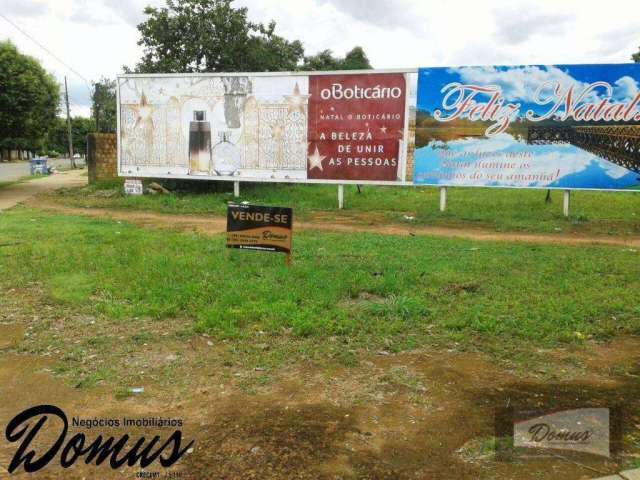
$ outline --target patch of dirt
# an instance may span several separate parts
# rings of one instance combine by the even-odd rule
[[[14,324],[0,324],[0,350],[12,347],[17,345],[24,335],[25,329],[24,325]]]
[[[573,408],[577,406],[624,406],[623,435],[631,435],[640,423],[640,381],[625,377],[613,377],[605,371],[592,372],[588,381],[550,383],[532,378],[521,378],[481,353],[434,350],[400,354],[364,355],[357,367],[320,368],[310,364],[295,364],[273,373],[273,381],[248,394],[206,367],[192,364],[190,374],[200,387],[161,386],[150,380],[144,394],[119,400],[105,384],[91,389],[71,388],[51,373],[56,359],[28,356],[5,350],[0,353],[0,383],[3,394],[0,412],[2,426],[21,409],[41,403],[57,404],[70,416],[108,418],[162,416],[184,418],[183,435],[189,440],[195,438],[194,452],[184,457],[174,469],[183,473],[183,478],[266,479],[432,479],[555,478],[576,479],[595,476],[583,465],[607,474],[619,470],[619,460],[590,459],[578,464],[551,457],[524,462],[501,462],[490,456],[474,463],[458,454],[461,448],[495,434],[495,412],[508,406],[520,408]],[[134,478],[137,469],[112,470],[77,464],[68,471],[52,465],[36,478]],[[193,343],[169,341],[169,350],[159,337],[157,351],[177,353],[180,360],[188,356]],[[6,466],[16,449],[3,439],[0,443],[0,465]],[[616,354],[615,362],[638,362],[638,349]],[[120,437],[125,429],[85,431],[90,440],[100,433]],[[617,347],[615,343],[594,348],[594,355],[608,357]],[[152,436],[164,432],[129,429],[128,434]],[[631,346],[638,339],[620,341]],[[150,471],[165,472],[157,464]],[[206,344],[195,347],[206,351]]]
[[[421,235],[458,238],[481,241],[495,241],[546,244],[577,245],[599,244],[632,247],[640,247],[640,238],[625,238],[601,236],[591,236],[576,234],[547,234],[505,233],[478,229],[426,226],[391,225],[382,221],[378,223],[375,218],[359,219],[353,215],[336,217],[331,221],[326,221],[322,214],[313,216],[311,220],[300,222],[294,220],[294,230],[316,230],[336,232],[366,232],[378,234],[403,236],[412,235]],[[31,200],[28,205],[33,208],[54,211],[58,213],[96,217],[103,217],[129,222],[136,225],[153,228],[167,228],[182,231],[196,231],[203,234],[218,234],[226,232],[226,218],[219,216],[165,214],[148,212],[95,208],[76,208],[61,205],[53,201],[45,206]]]
[[[146,435],[148,439],[159,433],[163,439],[167,439],[171,432],[163,431],[159,432],[141,428],[108,428],[86,429],[72,426],[72,417],[87,419],[98,418],[121,419],[125,416],[129,418],[142,418],[152,416],[182,416],[181,412],[153,398],[143,397],[134,398],[123,401],[116,400],[107,388],[96,388],[91,391],[76,389],[66,385],[51,373],[56,363],[53,359],[7,352],[0,352],[0,389],[2,401],[0,405],[0,424],[2,428],[2,438],[0,444],[0,478],[9,474],[6,470],[24,437],[16,443],[10,444],[4,436],[6,426],[13,417],[25,409],[39,405],[56,405],[64,411],[70,424],[69,431],[65,437],[68,442],[75,433],[85,433],[88,442],[93,441],[99,433],[106,437],[113,436],[118,440],[125,432],[136,438]],[[81,458],[68,470],[60,468],[60,451],[46,468],[35,474],[28,474],[21,468],[12,474],[11,478],[68,479],[93,478],[134,478],[137,468],[124,467],[115,471],[105,464],[98,467],[85,465]],[[38,453],[37,458],[49,449],[62,434],[63,423],[57,419],[50,418],[31,443],[31,448]]]
[[[635,377],[640,385],[640,337],[619,337],[607,343],[595,342],[587,342],[586,346],[578,349],[545,351],[544,355],[556,362],[566,361],[583,364],[586,370],[592,373],[596,372],[604,375]]]
[[[508,406],[525,409],[544,408],[551,410],[589,406],[619,406],[624,401],[623,435],[634,433],[640,417],[640,384],[618,379],[603,386],[596,382],[547,383],[536,380],[524,380],[504,371],[481,354],[436,351],[368,358],[360,367],[323,372],[310,368],[293,368],[266,392],[252,397],[236,397],[223,404],[211,401],[208,409],[199,408],[212,419],[202,430],[203,437],[193,455],[188,458],[185,469],[212,478],[239,479],[336,479],[438,479],[442,478],[473,479],[514,478],[523,479],[556,478],[576,479],[593,477],[595,472],[610,474],[620,469],[619,461],[588,458],[576,463],[558,458],[542,458],[524,462],[503,462],[489,455],[480,462],[470,462],[458,453],[462,447],[494,435],[496,412]],[[409,373],[409,381],[391,381],[394,368]],[[411,377],[419,380],[417,389]]]
[[[78,169],[51,175],[45,178],[35,179],[28,181],[15,183],[0,189],[0,211],[8,209],[39,194],[65,187],[75,187],[87,184],[86,169]]]

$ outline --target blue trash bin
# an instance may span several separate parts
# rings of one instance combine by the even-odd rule
[[[48,175],[47,158],[45,157],[41,157],[39,158],[37,157],[30,160],[30,169],[31,175],[38,175],[36,174],[44,175]]]

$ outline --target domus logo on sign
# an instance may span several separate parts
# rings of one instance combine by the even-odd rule
[[[321,89],[320,95],[323,100],[333,99],[337,100],[364,99],[397,99],[401,97],[402,93],[402,89],[399,87],[381,87],[377,85],[373,87],[361,87],[357,85],[345,88],[341,83],[333,83],[330,88]]]

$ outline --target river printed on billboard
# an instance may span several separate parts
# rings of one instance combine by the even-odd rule
[[[580,189],[637,189],[640,185],[640,65],[632,64],[613,65],[503,66],[440,68],[424,68],[419,70],[416,116],[414,183],[418,185],[448,185]]]

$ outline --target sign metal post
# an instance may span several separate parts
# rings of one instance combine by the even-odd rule
[[[571,191],[569,190],[564,190],[563,203],[563,213],[565,217],[569,217],[570,209],[570,195]]]
[[[447,196],[447,192],[446,187],[440,187],[439,192],[440,190],[440,207],[439,205],[440,212],[444,212],[446,208]]]

